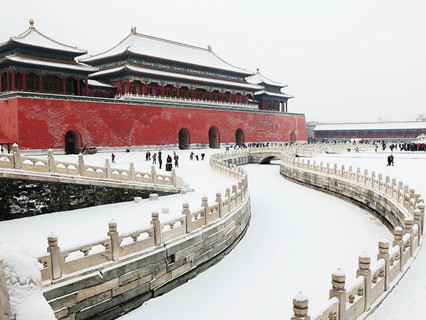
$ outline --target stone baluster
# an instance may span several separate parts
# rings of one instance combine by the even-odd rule
[[[359,167],[357,167],[356,172],[356,182],[360,182],[360,173],[361,171]]]
[[[403,230],[402,228],[398,226],[399,227],[395,227],[394,231],[394,235],[393,246],[394,246],[398,245],[400,249],[400,254],[399,252],[400,260],[400,272],[404,271],[403,270],[403,260],[404,246],[402,238],[403,238]]]
[[[317,170],[317,165],[315,159],[313,162],[313,169],[315,172],[319,170]]]
[[[159,214],[157,211],[153,211],[155,212],[152,212],[152,218],[151,223],[153,226],[153,231],[154,245],[157,246],[161,245],[162,241],[162,231],[161,224],[159,220]]]
[[[172,184],[172,185],[176,187],[177,183],[176,172],[175,173],[175,168],[173,168],[171,172]]]
[[[344,178],[345,174],[344,175],[345,171],[345,166],[343,165],[341,165],[341,177]]]
[[[231,209],[231,193],[230,188],[226,188],[225,191],[225,196],[227,200],[227,211],[228,213]]]
[[[113,218],[108,224],[109,230],[107,234],[110,237],[111,243],[110,249],[111,255],[112,260],[115,261],[119,260],[120,256],[120,243],[119,234],[117,230],[117,224],[116,222]]]
[[[421,221],[421,212],[419,208],[416,208],[413,212],[413,216],[414,218],[413,223],[417,225],[418,234],[417,241],[418,239],[418,244],[420,247],[421,241],[422,230]]]
[[[110,179],[111,179],[112,172],[111,168],[110,161],[109,159],[105,159],[105,178]]]
[[[208,198],[205,196],[203,196],[202,199],[201,207],[203,208],[204,214],[204,223],[205,225],[208,224],[209,218],[208,220],[209,213]]]
[[[0,313],[0,319],[5,320],[12,319],[12,317],[10,305],[10,299],[7,288],[6,277],[4,271],[4,267],[2,262],[0,259]]]
[[[130,181],[135,181],[135,174],[134,163],[130,163],[129,166],[130,178],[129,176]]]
[[[349,166],[348,173],[348,179],[353,180],[352,173],[353,169],[352,166]]]
[[[337,175],[337,164],[334,164],[333,173],[333,175]]]
[[[368,174],[368,170],[365,169],[364,172],[364,182],[363,180],[364,185],[367,185]]]
[[[379,173],[378,176],[378,190],[380,191],[384,191],[382,190],[381,190],[381,186],[383,177],[382,173]]]
[[[47,156],[48,164],[48,168],[50,173],[54,173],[55,171],[55,164],[53,156],[53,152],[52,149],[48,149],[48,158]]]
[[[223,213],[223,203],[222,199],[221,194],[220,192],[216,192],[216,203],[218,204],[218,208],[219,218],[222,218],[224,214]]]
[[[388,192],[389,188],[388,190],[388,185],[390,185],[390,178],[391,177],[387,176],[385,178],[386,191],[385,193],[389,195],[389,190]],[[391,195],[392,197],[392,194]]]
[[[83,156],[84,155],[80,154],[79,153],[78,158],[79,172],[80,176],[85,176],[85,166],[83,158]]]
[[[153,184],[157,184],[157,176],[155,168],[155,166],[151,166],[151,172],[152,182]]]
[[[363,276],[364,276],[364,310],[366,310],[370,308],[371,304],[371,288],[372,278],[370,266],[371,259],[366,252],[363,252],[363,254],[359,256],[358,263],[359,268],[358,269],[356,273],[356,277]]]
[[[375,171],[372,171],[371,176],[371,187],[374,188],[375,173]]]
[[[339,318],[337,319],[344,319],[345,312],[346,308],[346,296],[345,281],[346,277],[343,271],[339,268],[332,274],[332,288],[329,292],[329,298],[336,297],[339,301]]]
[[[410,248],[410,254],[411,258],[414,254],[413,245],[413,236],[414,232],[412,228],[413,226],[414,221],[411,219],[405,219],[404,222],[404,229],[403,234],[410,234],[409,244]]]
[[[425,206],[423,202],[419,202],[417,205],[417,207],[420,211],[421,215],[421,223],[420,221],[421,227],[421,233],[423,236],[424,232],[424,220],[425,210]]]
[[[237,195],[237,185],[233,184],[235,185],[232,185],[232,195],[233,195],[235,199],[235,204],[233,205],[237,206],[238,202]]]
[[[238,198],[238,203],[241,203],[243,201],[243,197],[242,182],[241,180],[238,181],[237,194],[240,190],[241,192],[241,194],[239,200]]]
[[[15,142],[12,147],[13,158],[14,168],[17,169],[21,169],[22,167],[21,159],[18,146]]]
[[[396,187],[396,180],[397,179],[393,178],[391,180],[391,190],[392,194],[391,195],[394,200],[394,194]],[[396,200],[398,200],[397,198]]]
[[[291,318],[291,320],[309,320],[311,319],[309,315],[308,314],[308,306],[309,302],[306,296],[301,292],[298,292],[293,298],[293,310],[294,314]]]
[[[389,277],[390,263],[389,248],[389,244],[388,240],[384,239],[381,239],[378,245],[379,252],[377,256],[377,260],[384,259],[385,263],[384,274],[380,274],[380,276],[384,278],[384,289],[386,292],[389,288]]]
[[[404,196],[403,191],[403,185],[402,181],[398,181],[398,203],[400,203],[402,202],[403,205]]]
[[[187,234],[191,232],[192,230],[192,220],[191,213],[189,209],[189,204],[186,202],[183,203],[183,208],[182,213],[185,217],[186,225],[186,232]]]
[[[48,246],[47,250],[50,254],[51,261],[51,265],[52,279],[54,280],[58,279],[62,277],[62,271],[64,262],[64,258],[62,256],[60,251],[60,247],[58,245],[58,236],[52,233],[48,236]]]

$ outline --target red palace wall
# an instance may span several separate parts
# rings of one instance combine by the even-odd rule
[[[8,142],[18,141],[20,148],[38,149],[43,148],[65,148],[64,138],[67,131],[74,130],[80,133],[82,141],[81,146],[109,146],[113,147],[126,146],[178,144],[178,133],[181,128],[187,128],[190,134],[190,143],[209,143],[208,129],[214,125],[218,128],[221,143],[235,143],[235,134],[237,129],[243,129],[245,142],[280,141],[290,141],[290,133],[294,131],[297,141],[307,140],[304,115],[278,114],[266,114],[251,112],[245,112],[151,106],[83,101],[55,100],[28,98],[10,98],[7,102],[0,102],[2,118],[0,124],[0,137]]]

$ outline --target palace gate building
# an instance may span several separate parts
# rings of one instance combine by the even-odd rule
[[[281,92],[286,85],[275,82],[256,72],[250,72],[227,63],[215,54],[210,47],[206,49],[137,33],[135,27],[120,43],[100,54],[88,55],[86,50],[64,44],[47,37],[35,28],[34,21],[30,20],[30,28],[23,33],[0,44],[0,143],[19,142],[20,148],[39,149],[64,149],[68,153],[75,153],[87,146],[110,147],[123,147],[153,145],[174,145],[184,148],[205,143],[212,148],[227,143],[306,141],[305,115],[288,112],[288,101],[292,96]]]

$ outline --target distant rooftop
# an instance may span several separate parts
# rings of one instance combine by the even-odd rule
[[[384,122],[346,123],[329,123],[319,124],[313,129],[316,131],[346,131],[373,130],[379,130],[412,129],[426,129],[426,121],[400,121],[398,122]]]
[[[246,81],[253,84],[265,84],[273,86],[281,87],[287,87],[287,85],[273,81],[263,75],[259,72],[259,69],[257,69],[257,72],[253,75],[246,78]]]

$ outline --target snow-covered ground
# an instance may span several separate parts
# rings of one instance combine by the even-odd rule
[[[252,219],[247,234],[236,248],[219,263],[186,284],[160,297],[150,300],[137,310],[120,318],[126,320],[148,318],[166,319],[173,315],[173,319],[238,319],[273,318],[290,319],[292,312],[292,296],[302,289],[309,297],[311,313],[320,308],[327,302],[332,272],[339,267],[346,271],[348,283],[355,278],[358,256],[364,249],[375,259],[378,241],[383,237],[392,240],[392,234],[376,219],[357,207],[333,197],[290,182],[280,176],[278,164],[265,165],[248,165],[244,167],[249,173],[249,187],[252,203]],[[180,214],[183,202],[188,201],[192,209],[200,208],[201,196],[207,195],[212,203],[216,191],[224,192],[234,181],[208,169],[208,157],[219,150],[195,150],[199,154],[206,152],[206,161],[189,161],[189,151],[178,151],[180,167],[175,170],[196,192],[164,197],[158,202],[144,200],[141,204],[129,202],[84,209],[10,221],[0,222],[0,242],[17,244],[25,248],[34,256],[44,255],[47,247],[47,235],[51,232],[58,234],[60,248],[65,249],[106,237],[108,221],[113,218],[117,221],[119,233],[123,233],[148,226],[151,212],[165,207],[170,208],[170,214],[160,215],[161,222]],[[425,168],[426,154],[395,153],[395,167],[386,167],[386,153],[350,153],[320,156],[315,160],[354,166],[380,172],[403,181],[422,194],[426,196]],[[375,319],[405,319],[406,309],[400,301],[411,303],[410,317],[420,319],[416,310],[422,308],[421,301],[426,299],[425,281],[416,281],[425,278],[426,257],[423,251],[398,287],[376,312]],[[135,162],[135,170],[150,171],[150,163],[145,160],[145,153],[116,153],[116,167],[128,168],[130,162]],[[85,162],[89,164],[102,165],[109,154],[85,155]],[[55,158],[77,162],[77,156],[55,156]],[[411,295],[408,290],[415,286],[415,291]],[[162,157],[171,152],[165,150]]]

